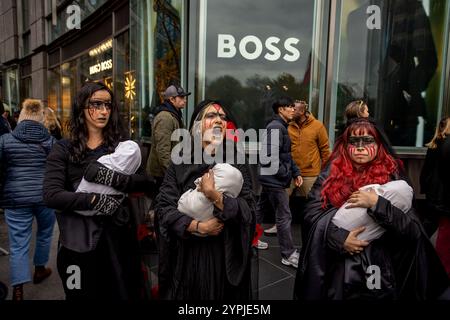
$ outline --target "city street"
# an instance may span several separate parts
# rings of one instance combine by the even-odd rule
[[[259,287],[258,294],[260,300],[291,300],[292,298],[296,270],[294,268],[281,264],[278,242],[276,237],[262,236],[261,240],[265,241],[269,243],[269,249],[265,250],[259,250]],[[57,224],[55,224],[53,236],[49,267],[53,270],[53,274],[47,279],[41,283],[36,285],[31,282],[24,286],[24,296],[26,300],[64,300],[64,294],[60,279],[57,273],[56,264],[56,258],[58,237],[59,233]],[[7,299],[10,300],[12,289],[9,285],[9,256],[0,255],[0,280],[9,286],[9,294]],[[7,227],[5,221],[4,215],[0,213],[0,247],[4,249],[8,250],[8,244]],[[157,259],[156,254],[150,254],[146,260],[150,265],[152,273],[152,282],[155,283],[157,270]],[[300,244],[300,226],[293,224],[293,229],[294,243]],[[34,248],[34,238],[30,250],[30,267],[32,264],[32,255]],[[264,228],[271,227],[268,223]],[[33,232],[36,226],[34,223]]]

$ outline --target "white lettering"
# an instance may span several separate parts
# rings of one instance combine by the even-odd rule
[[[381,10],[379,6],[375,5],[371,5],[367,7],[366,13],[368,14],[372,14],[373,15],[369,16],[366,22],[367,28],[371,30],[376,29],[381,29]]]
[[[235,56],[236,52],[235,43],[235,39],[232,35],[226,34],[218,34],[218,58],[232,58]]]
[[[239,52],[242,57],[248,60],[254,60],[259,58],[263,52],[264,48],[267,50],[263,57],[269,61],[276,61],[281,58],[282,52],[278,46],[281,40],[279,37],[273,36],[268,37],[263,43],[257,36],[252,35],[248,35],[239,40]],[[218,58],[234,58],[237,52],[236,45],[236,39],[233,35],[227,34],[218,34],[217,55]],[[291,62],[297,61],[300,57],[300,50],[295,46],[299,43],[299,39],[293,37],[285,39],[284,43],[284,49],[288,52],[283,55],[283,59],[286,61]],[[252,45],[248,48],[249,43],[254,45],[254,50]]]
[[[280,39],[281,38],[275,37],[270,37],[266,39],[265,44],[266,48],[268,49],[270,53],[266,53],[264,56],[265,59],[270,61],[274,61],[278,60],[281,56],[281,52],[276,46],[272,45],[275,44],[279,43]]]
[[[250,60],[254,60],[258,58],[261,55],[263,48],[261,41],[257,37],[252,35],[248,35],[241,40],[239,46],[239,50],[242,56],[247,59]],[[246,47],[247,47],[248,42],[249,44],[250,42],[254,43],[255,47],[255,51],[252,53],[248,52]]]
[[[367,278],[366,283],[367,287],[371,290],[376,289],[381,289],[381,271],[379,266],[375,265],[371,265],[366,269],[366,274],[371,275]]]
[[[67,278],[66,282],[66,285],[69,290],[77,289],[81,289],[81,271],[79,266],[75,265],[70,265],[69,267],[68,265],[66,272],[68,274],[72,274]]]
[[[295,38],[291,37],[293,38],[289,38],[284,42],[284,46],[287,51],[291,53],[291,55],[285,54],[283,57],[284,60],[289,62],[293,62],[299,59],[300,55],[300,53],[298,49],[293,46],[294,45],[296,45],[299,41],[299,39]]]
[[[100,62],[94,65],[89,67],[89,71],[90,75],[103,71],[107,70],[112,69],[113,65],[112,63],[112,59],[108,59],[108,60]]]
[[[66,10],[66,12],[69,16],[67,18],[66,23],[67,29],[71,30],[74,29],[81,29],[81,10],[79,6],[77,5],[69,5]]]

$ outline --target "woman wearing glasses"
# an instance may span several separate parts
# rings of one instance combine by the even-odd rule
[[[69,126],[70,138],[61,140],[54,146],[48,158],[44,184],[44,200],[48,206],[57,210],[57,219],[60,231],[60,246],[57,259],[58,271],[62,281],[67,299],[136,299],[139,293],[140,268],[134,229],[131,226],[130,215],[127,209],[127,199],[122,201],[123,195],[84,193],[75,192],[83,176],[88,181],[109,186],[124,193],[148,191],[152,186],[144,174],[125,175],[108,169],[95,161],[101,156],[113,153],[119,142],[127,139],[113,95],[107,86],[102,83],[87,82],[74,98]],[[83,215],[78,212],[91,212],[93,215]]]
[[[250,264],[251,256],[251,245],[255,228],[255,220],[254,201],[249,173],[245,164],[237,163],[237,159],[228,157],[233,152],[238,155],[232,139],[225,139],[227,122],[227,110],[216,102],[207,101],[201,103],[195,110],[191,124],[191,142],[194,146],[186,159],[190,160],[177,165],[171,162],[157,198],[156,211],[159,219],[160,245],[159,274],[159,294],[162,299],[187,300],[248,300],[252,297]],[[216,189],[213,170],[211,170],[219,160],[209,163],[205,160],[207,156],[217,156],[221,151],[225,151],[225,160],[242,173],[243,183],[240,193],[234,198]],[[178,208],[180,197],[190,189],[200,191],[214,206],[213,217],[207,220],[197,219],[182,213]],[[199,145],[200,157],[195,156],[195,145]],[[201,159],[197,164],[196,159]]]
[[[304,222],[302,226],[302,241],[303,245],[296,278],[295,295],[300,300],[396,300],[400,299],[416,300],[437,299],[449,285],[447,276],[412,206],[412,189],[410,196],[396,199],[406,193],[400,190],[392,197],[375,192],[379,188],[373,185],[373,190],[367,190],[364,186],[376,184],[383,185],[392,181],[405,180],[403,166],[372,121],[360,118],[351,121],[341,137],[337,141],[329,162],[314,185],[310,193],[311,197],[304,211]],[[340,211],[345,209],[349,215],[353,208],[365,209],[358,222],[353,221],[353,227],[338,227],[339,223],[336,219]],[[364,231],[379,229],[376,236],[363,236]],[[410,189],[405,182],[398,181]]]

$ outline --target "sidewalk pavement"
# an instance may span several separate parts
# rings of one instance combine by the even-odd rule
[[[269,249],[265,250],[259,250],[259,300],[291,300],[293,295],[293,289],[296,271],[293,267],[282,265],[277,237],[268,237],[263,235],[260,239],[269,243]],[[57,272],[56,263],[57,246],[59,234],[59,230],[57,224],[55,224],[50,255],[50,260],[48,265],[53,271],[52,275],[41,283],[36,285],[31,282],[24,285],[24,298],[27,300],[62,300],[65,298],[61,282]],[[9,257],[0,254],[0,281],[4,282],[9,288],[8,300],[10,300],[12,289],[10,285],[9,270]],[[3,214],[0,214],[0,247],[9,250],[7,230],[7,226]],[[150,254],[147,260],[150,266],[154,285],[156,281],[157,269],[157,254]],[[300,240],[300,225],[292,224],[293,236],[296,247],[299,248]],[[32,245],[30,249],[30,266],[32,266],[32,258],[34,251],[35,238],[32,238]],[[268,224],[263,226],[265,229],[272,226]],[[34,222],[33,227],[33,232],[35,232],[36,226]]]

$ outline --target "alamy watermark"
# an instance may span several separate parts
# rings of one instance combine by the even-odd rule
[[[367,18],[366,23],[367,28],[371,30],[376,29],[381,29],[381,10],[379,6],[377,5],[371,5],[367,7],[366,12],[366,13],[371,15]]]
[[[79,29],[81,29],[81,9],[79,5],[75,3],[71,3],[73,4],[67,6],[66,11],[67,16],[66,21],[66,26],[68,30]],[[53,26],[57,26],[57,0],[52,0],[52,22]]]
[[[185,129],[178,129],[173,132],[171,136],[171,141],[180,141],[172,150],[171,155],[171,159],[174,164],[211,164],[218,163],[241,164],[261,164],[260,175],[274,175],[279,171],[280,165],[280,134],[279,130],[272,130],[262,129],[258,130],[252,129],[245,130],[241,129],[234,130],[226,129],[226,136],[238,137],[238,142],[234,145],[237,147],[222,148],[223,135],[222,131],[215,131],[211,129],[206,130],[202,133],[194,127],[193,133]],[[246,153],[243,141],[251,141],[261,146],[256,152]],[[209,142],[205,148],[203,144],[206,141]]]
[[[367,268],[366,273],[368,276],[366,280],[366,284],[367,288],[371,290],[376,289],[381,289],[381,271],[379,266],[375,265],[371,265]]]
[[[66,285],[67,289],[72,290],[80,290],[81,288],[81,270],[79,266],[77,265],[71,265],[67,267],[66,272],[69,275],[66,281]]]

